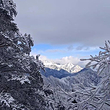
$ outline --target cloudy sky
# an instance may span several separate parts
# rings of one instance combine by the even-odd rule
[[[59,59],[64,61],[64,59],[65,59],[74,63],[78,63],[79,65],[80,60],[78,59],[87,57],[91,54],[95,55],[96,54],[97,54],[99,50],[98,46],[104,46],[105,39],[106,40],[110,40],[110,0],[15,0],[17,7],[18,14],[15,20],[18,25],[19,28],[21,33],[30,33],[33,38],[35,45],[32,49],[32,54],[39,54],[39,53],[49,59]]]

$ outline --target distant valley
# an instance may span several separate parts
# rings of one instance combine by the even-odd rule
[[[45,86],[46,85],[50,84],[50,86],[56,88],[58,86],[59,86],[63,89],[69,91],[71,91],[73,89],[73,85],[76,90],[77,88],[76,84],[77,85],[79,85],[77,86],[81,85],[85,87],[90,87],[91,85],[98,86],[96,85],[100,82],[101,78],[96,74],[96,72],[90,69],[86,68],[81,68],[81,67],[77,65],[75,66],[74,64],[70,63],[64,65],[51,62],[47,61],[44,62],[45,68],[45,73],[42,69],[41,72],[44,82]]]
[[[75,65],[71,63],[63,64],[57,63],[50,61],[45,60],[43,61],[42,61],[45,66],[45,72],[41,71],[42,74],[47,77],[52,76],[57,78],[61,78],[60,79],[64,77],[70,76],[74,76],[75,74],[76,73],[82,70],[83,68],[82,69],[79,65]]]

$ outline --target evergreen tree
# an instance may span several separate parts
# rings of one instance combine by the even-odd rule
[[[43,95],[41,94],[43,90],[43,81],[39,72],[42,67],[43,69],[43,65],[41,61],[36,57],[38,59],[36,59],[32,56],[30,56],[31,48],[32,45],[33,47],[33,42],[31,36],[26,34],[24,35],[20,34],[19,29],[18,29],[16,24],[14,21],[14,16],[18,15],[17,14],[16,10],[16,6],[12,0],[0,0],[0,110],[45,110],[45,104]]]

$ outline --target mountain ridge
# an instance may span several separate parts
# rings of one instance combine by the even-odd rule
[[[56,88],[58,84],[60,87],[61,85],[61,88],[65,90],[70,91],[72,90],[73,86],[76,88],[75,84],[76,85],[80,85],[81,84],[85,87],[90,87],[92,85],[97,86],[97,83],[98,85],[101,80],[101,77],[98,76],[95,71],[92,70],[87,68],[85,68],[79,72],[75,73],[76,74],[71,74],[71,76],[68,76],[60,78],[53,76],[55,75],[51,75],[47,77],[46,78],[43,74],[42,76],[44,81],[45,86],[46,85],[50,84],[52,88],[53,87]]]
[[[76,73],[77,72],[78,72],[83,69],[83,68],[78,65],[74,65],[73,63],[69,63],[63,64],[51,61],[46,60],[42,60],[42,62],[43,62],[45,67],[47,68],[54,69],[60,71],[62,69],[72,74]]]

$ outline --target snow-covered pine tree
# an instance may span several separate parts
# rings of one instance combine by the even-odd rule
[[[32,56],[30,56],[31,48],[32,45],[33,47],[33,42],[30,35],[25,34],[25,35],[20,34],[19,30],[17,27],[16,23],[14,23],[14,16],[18,15],[17,14],[16,10],[16,6],[13,1],[14,0],[0,0],[0,110],[45,110],[45,108],[44,103],[45,105],[44,99],[41,93],[42,93],[43,87],[43,81],[40,74],[40,69],[44,67],[43,66],[42,62]]]
[[[23,66],[21,61],[20,58],[21,60],[24,56],[25,59],[22,59],[26,61],[27,59],[27,64],[30,57],[26,56],[27,53],[28,55],[31,51],[31,46],[33,46],[33,42],[30,36],[31,35],[27,35],[25,34],[24,36],[20,34],[19,35],[19,31],[16,25],[13,21],[14,21],[13,16],[14,15],[16,15],[15,4],[14,5],[13,1],[9,0],[4,0],[4,1],[2,0],[0,9],[0,57],[1,55],[0,60],[1,65],[0,67],[1,67],[0,71],[17,71],[18,74],[18,68],[19,68],[20,73],[22,71],[29,71],[27,67],[25,65]],[[22,68],[16,67],[18,66],[22,67]]]
[[[110,108],[110,41],[106,42],[105,43],[105,47],[99,47],[104,51],[100,51],[99,54],[100,55],[94,55],[96,56],[89,55],[92,57],[88,59],[80,59],[83,61],[88,60],[90,61],[86,66],[90,68],[95,69],[97,70],[97,74],[100,75],[102,80],[101,80],[100,84],[96,87],[92,87],[92,89],[88,91],[87,92],[88,98],[80,103],[79,105],[79,109],[77,110],[109,110]]]

